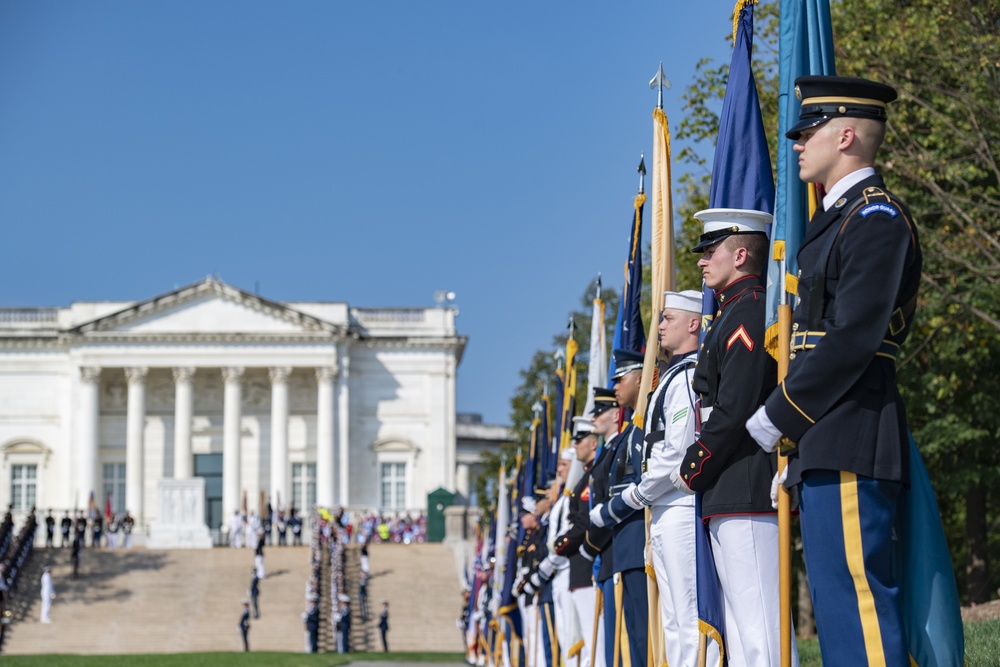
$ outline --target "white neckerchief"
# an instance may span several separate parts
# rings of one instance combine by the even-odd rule
[[[864,167],[849,174],[838,181],[823,198],[823,202],[824,210],[828,210],[853,186],[876,173],[873,167]]]

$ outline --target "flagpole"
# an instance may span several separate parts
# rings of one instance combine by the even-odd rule
[[[791,609],[791,532],[790,499],[787,489],[781,483],[778,490],[778,519],[779,577],[780,661],[781,667],[791,667],[792,644]],[[781,257],[778,261],[781,278],[780,293],[780,301],[778,309],[778,378],[779,386],[787,374],[790,356],[791,338],[791,308],[785,280],[785,258]],[[777,460],[779,474],[787,467],[787,458],[779,448]]]

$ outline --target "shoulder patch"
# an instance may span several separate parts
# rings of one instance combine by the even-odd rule
[[[859,212],[860,217],[867,217],[874,213],[883,213],[893,217],[899,216],[899,210],[890,204],[884,203],[874,203],[863,207]]]

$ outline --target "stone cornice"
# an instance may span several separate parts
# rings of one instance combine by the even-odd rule
[[[111,331],[137,319],[168,310],[203,296],[210,295],[218,296],[246,307],[289,322],[301,328],[306,332],[324,332],[343,335],[347,331],[347,327],[330,323],[287,306],[238,289],[210,276],[202,281],[131,306],[122,310],[77,326],[70,330],[71,333],[86,334]]]

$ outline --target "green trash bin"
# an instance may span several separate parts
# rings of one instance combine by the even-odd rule
[[[456,494],[443,488],[438,488],[428,494],[427,511],[427,525],[426,540],[429,542],[442,542],[445,536],[445,508],[449,507],[454,504]]]

